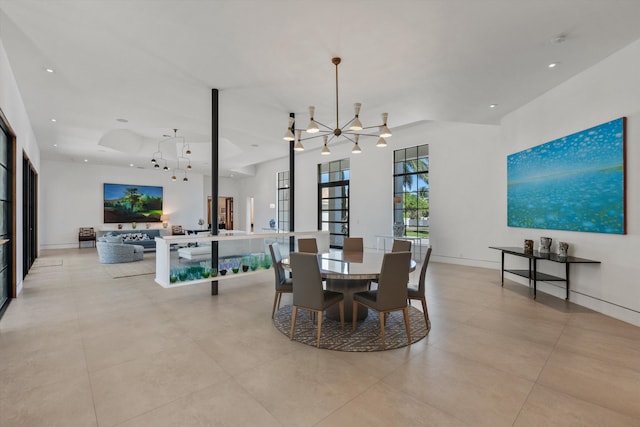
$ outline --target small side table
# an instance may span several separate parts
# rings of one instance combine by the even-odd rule
[[[523,248],[515,247],[498,247],[490,246],[489,249],[501,250],[501,279],[502,287],[504,284],[504,274],[505,272],[529,279],[529,285],[533,281],[534,299],[536,298],[536,293],[537,281],[560,281],[566,283],[566,300],[569,300],[570,282],[570,268],[571,264],[599,264],[599,261],[569,256],[560,256],[554,253],[548,253],[536,251],[530,252],[525,252]],[[565,265],[565,278],[560,277],[538,272],[537,267],[537,260],[555,262]],[[529,264],[528,270],[523,270],[505,269],[505,254],[529,259]]]

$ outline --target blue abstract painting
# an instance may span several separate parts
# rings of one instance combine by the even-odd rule
[[[624,170],[625,118],[620,118],[592,128],[507,156],[507,182],[508,226],[515,227],[549,229],[618,234],[625,234],[625,175]]]

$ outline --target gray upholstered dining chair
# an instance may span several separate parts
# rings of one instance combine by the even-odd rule
[[[318,260],[316,254],[298,253],[295,252],[290,254],[290,265],[295,279],[293,283],[293,306],[291,324],[290,338],[293,339],[294,335],[297,313],[298,308],[310,311],[310,313],[317,313],[317,347],[320,348],[320,342],[322,326],[322,320],[324,311],[338,303],[342,328],[344,328],[344,296],[342,293],[324,290]]]
[[[403,240],[395,239],[393,241],[393,245],[391,251],[392,252],[411,252],[411,241],[407,240]]]
[[[272,311],[272,317],[273,319],[276,308],[276,304],[279,310],[280,304],[282,293],[293,293],[293,283],[291,278],[287,278],[283,267],[282,266],[282,257],[280,252],[278,243],[269,244],[270,255],[271,253],[272,263],[275,275],[275,293]]]
[[[413,299],[421,301],[426,324],[427,328],[430,329],[430,322],[427,308],[425,292],[425,287],[426,273],[432,250],[431,246],[427,250],[422,266],[417,287],[408,286],[408,299],[411,300]]]
[[[299,239],[298,240],[298,251],[304,253],[310,253],[317,254],[318,252],[317,242],[315,238],[301,238]]]
[[[343,252],[363,252],[364,248],[363,247],[363,238],[347,237],[345,237],[343,243]]]
[[[396,252],[394,253],[386,253],[384,257],[377,289],[360,292],[355,293],[353,297],[353,313],[352,326],[355,331],[357,318],[357,309],[359,304],[378,312],[380,317],[380,324],[382,344],[385,345],[385,322],[386,314],[393,311],[403,311],[405,325],[408,342],[411,343],[409,316],[407,300],[408,300],[408,285],[411,257],[411,252]]]

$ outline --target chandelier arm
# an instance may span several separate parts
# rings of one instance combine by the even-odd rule
[[[305,141],[314,139],[319,138],[323,136],[328,135],[328,133],[324,133],[322,134],[316,134],[312,136],[307,137],[298,139],[297,140],[301,141]]]
[[[329,125],[328,127],[327,125],[320,122],[314,119],[315,123],[325,128],[329,131],[333,131],[333,127],[332,129]]]
[[[378,125],[363,127],[362,131],[363,130],[372,129],[382,127],[380,126],[384,126],[384,124],[379,124],[381,125]]]
[[[363,131],[348,131],[348,132],[341,134],[344,135],[359,135],[363,137],[374,137],[379,138],[379,135],[375,134],[360,133]]]
[[[342,136],[346,139],[355,144],[356,143],[354,139],[351,138],[347,135],[354,135],[352,134],[344,134],[344,133],[340,136]]]
[[[355,119],[355,116],[352,118],[340,128],[342,132],[345,132],[345,127],[346,129],[348,125],[349,126]]]

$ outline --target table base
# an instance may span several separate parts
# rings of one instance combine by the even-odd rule
[[[365,291],[369,289],[370,280],[353,280],[331,279],[326,279],[326,289],[332,291],[339,292],[344,295],[344,320],[346,324],[351,323],[353,316],[353,294],[357,292]],[[326,314],[327,318],[340,322],[339,307],[337,304],[327,310]],[[364,320],[368,314],[368,309],[360,304],[358,308],[357,320]]]

